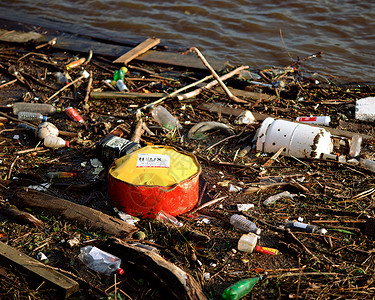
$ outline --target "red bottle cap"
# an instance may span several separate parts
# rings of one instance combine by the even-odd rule
[[[66,147],[69,147],[69,141],[66,141]]]
[[[118,268],[117,273],[119,275],[123,275],[124,274],[124,270],[122,268]]]

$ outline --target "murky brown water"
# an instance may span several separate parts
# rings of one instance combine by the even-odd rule
[[[42,1],[32,0],[13,0],[0,2],[0,18],[19,21],[44,26],[76,33],[121,40],[122,38],[155,36],[161,38],[163,42],[174,44],[181,48],[198,47],[208,60],[215,58],[235,64],[248,64],[254,67],[286,66],[298,57],[302,58],[320,51],[324,52],[323,57],[306,60],[302,69],[321,73],[334,75],[354,81],[375,81],[374,71],[375,13],[375,1],[335,0],[255,0],[251,1],[243,0],[208,0],[204,1],[186,0],[180,4],[170,0],[150,1],[152,0],[132,1],[98,0],[48,0]]]

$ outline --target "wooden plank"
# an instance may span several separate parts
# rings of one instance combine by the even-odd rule
[[[62,33],[57,36],[36,34],[32,32],[26,32],[12,31],[1,29],[0,34],[0,41],[7,42],[25,43],[27,42],[34,41],[42,44],[47,42],[56,36],[56,43],[52,48],[85,54],[88,54],[91,49],[95,55],[101,55],[113,58],[119,57],[127,48],[129,52],[133,48],[107,42],[104,42],[76,35],[72,35],[67,33]],[[207,69],[202,62],[197,56],[190,53],[186,55],[177,52],[148,50],[135,59],[136,60],[141,62],[159,64],[164,64],[168,65],[202,70],[207,71]],[[221,69],[226,62],[217,60],[210,60],[211,66],[217,71]]]
[[[145,93],[129,92],[123,93],[125,92],[114,92],[108,91],[106,92],[92,92],[90,93],[90,97],[95,99],[106,98],[161,98],[167,95],[168,94],[162,93]]]
[[[113,235],[124,239],[139,229],[138,228],[127,223],[121,219],[110,216],[99,211],[82,205],[76,204],[70,201],[43,193],[33,189],[25,188],[19,188],[10,202],[21,207],[30,207],[39,210],[43,210],[46,214],[62,216],[71,221],[77,221],[80,223],[85,225],[94,230],[101,230],[103,233]]]
[[[5,259],[18,266],[30,272],[47,281],[58,288],[61,292],[61,290],[65,292],[65,297],[68,297],[74,293],[79,290],[79,284],[74,280],[68,277],[54,269],[49,268],[48,266],[13,248],[9,246],[2,242],[0,242],[0,256]]]
[[[123,63],[126,65],[132,60],[137,57],[146,52],[152,48],[160,43],[160,39],[156,38],[149,38],[131,50],[127,52],[112,62],[115,63]]]

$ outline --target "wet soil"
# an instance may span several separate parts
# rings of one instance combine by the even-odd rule
[[[273,154],[257,153],[253,148],[243,157],[240,151],[250,145],[261,122],[245,126],[237,124],[237,117],[197,109],[201,103],[214,103],[291,120],[299,116],[319,115],[332,117],[331,127],[373,136],[372,124],[354,120],[354,107],[356,99],[374,95],[372,84],[342,82],[326,74],[325,80],[304,77],[302,61],[291,68],[274,68],[252,71],[263,76],[258,81],[268,84],[272,82],[282,82],[282,87],[277,85],[266,87],[236,76],[225,82],[229,87],[259,94],[259,98],[239,96],[248,103],[235,103],[218,90],[205,90],[194,98],[181,101],[171,97],[162,103],[179,121],[184,129],[177,131],[166,131],[153,120],[149,109],[142,110],[142,120],[155,135],[144,132],[140,141],[142,146],[149,144],[170,145],[180,150],[195,154],[202,168],[199,206],[215,199],[222,199],[193,213],[187,213],[177,217],[184,225],[184,232],[151,219],[142,219],[135,225],[146,234],[146,239],[137,241],[157,248],[161,256],[192,275],[200,283],[208,299],[220,299],[224,289],[241,279],[260,275],[264,278],[245,298],[250,299],[372,299],[374,295],[374,180],[373,173],[358,166],[317,159],[301,159],[279,156],[270,166],[264,166]],[[118,218],[108,197],[107,184],[107,164],[100,172],[89,160],[98,158],[97,143],[120,125],[124,138],[131,139],[135,128],[135,110],[155,100],[142,98],[90,98],[84,102],[90,80],[85,78],[48,101],[50,96],[61,88],[53,74],[64,71],[64,66],[78,58],[74,53],[60,52],[52,48],[35,49],[35,45],[0,44],[0,158],[1,180],[0,208],[11,207],[10,201],[18,187],[29,186],[39,189],[45,184],[43,191],[61,198],[96,209]],[[46,264],[60,270],[80,283],[80,291],[72,295],[70,299],[89,299],[114,298],[114,278],[104,276],[87,268],[77,259],[81,246],[90,245],[102,246],[109,237],[56,215],[27,210],[44,223],[37,228],[29,224],[23,224],[3,215],[0,225],[1,241],[34,258],[42,251],[48,258]],[[85,120],[84,125],[73,120],[63,112],[50,116],[49,120],[62,131],[78,134],[62,137],[70,142],[70,146],[54,150],[46,147],[28,131],[19,127],[20,122],[12,112],[11,105],[18,101],[48,103],[60,108],[74,107]],[[169,93],[208,75],[205,71],[131,62],[124,80],[130,90]],[[31,275],[3,262],[0,266],[1,299],[49,299],[56,296],[56,291],[45,283],[36,287]],[[124,277],[117,277],[118,299],[161,299],[166,297],[158,284],[147,278],[133,267],[127,265]],[[235,213],[242,214],[257,224],[262,231],[259,244],[279,250],[279,255],[238,252],[237,243],[243,233],[229,224],[229,217]],[[92,74],[92,91],[112,91],[103,81],[113,79],[113,72],[121,67],[94,53],[88,63],[67,71],[72,79],[78,78],[83,68]],[[217,121],[229,125],[237,136],[210,147],[228,136],[225,131],[211,130],[204,139],[187,139],[187,132],[195,124],[202,121]],[[326,229],[327,233],[310,233],[286,230],[284,226],[287,220],[297,220]],[[291,199],[281,199],[268,207],[262,204],[266,198],[287,189],[295,196]],[[77,172],[77,177],[47,180],[46,174],[53,171]],[[361,154],[362,158],[373,158],[373,140],[364,140]],[[268,183],[287,183],[291,184],[271,189],[250,191],[248,188]],[[343,137],[335,151],[348,157],[348,142]],[[8,70],[13,65],[24,78],[6,86],[1,85],[16,78]],[[196,231],[209,237],[209,241],[198,241],[185,232]],[[236,204],[255,204],[248,212],[239,212]],[[76,237],[79,244],[72,247],[66,242]],[[230,185],[242,188],[237,192],[230,192]],[[221,73],[230,71],[235,67],[228,65]],[[134,242],[134,237],[126,241]]]

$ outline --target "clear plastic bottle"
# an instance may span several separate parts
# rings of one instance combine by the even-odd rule
[[[351,140],[351,141],[350,147],[349,154],[351,157],[355,157],[359,156],[361,149],[362,137],[359,135],[354,135]]]
[[[42,115],[41,113],[27,112],[19,112],[18,115],[18,119],[22,120],[31,121],[43,122],[47,121],[47,117]]]
[[[123,80],[120,79],[116,81],[116,85],[119,90],[119,91],[123,91],[127,92],[129,91],[128,88],[123,81]]]
[[[256,225],[256,224],[249,220],[243,216],[241,215],[235,214],[231,216],[230,221],[231,224],[238,229],[239,229],[247,233],[251,232],[259,235],[261,231]]]
[[[49,135],[44,138],[44,146],[52,148],[56,148],[69,147],[69,141],[65,141],[65,140],[61,138],[56,136]]]
[[[304,223],[296,221],[288,221],[285,227],[295,231],[301,231],[311,233],[313,233],[318,230],[318,227],[314,225],[311,225]]]
[[[228,300],[237,300],[242,298],[250,292],[253,288],[262,278],[261,276],[256,276],[258,277],[242,279],[225,289],[222,295],[222,298]]]
[[[59,134],[59,131],[57,127],[53,124],[49,122],[44,122],[40,124],[39,124],[35,131],[35,136],[41,139],[43,139],[47,136],[56,136],[56,138]]]
[[[161,211],[156,215],[156,219],[161,222],[165,224],[174,224],[174,225],[179,227],[183,226],[183,223],[179,222],[175,217],[169,214],[162,211]]]
[[[157,123],[161,126],[169,130],[173,130],[177,128],[181,130],[182,127],[176,118],[168,112],[168,110],[164,108],[164,107],[159,105],[152,108],[152,116]]]
[[[81,248],[80,253],[78,257],[82,263],[83,262],[88,267],[93,270],[101,273],[107,276],[110,276],[116,272],[120,275],[124,275],[124,269],[120,268],[121,264],[121,259],[115,256],[96,247],[91,246],[88,246]]]
[[[20,112],[31,112],[40,113],[44,115],[48,115],[53,114],[60,111],[60,109],[50,104],[42,103],[31,103],[21,102],[17,102],[13,104],[13,112],[16,116]]]

